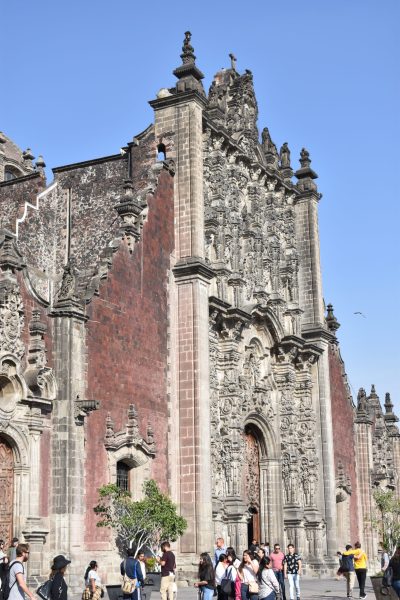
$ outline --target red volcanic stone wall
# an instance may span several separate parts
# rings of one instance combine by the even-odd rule
[[[98,499],[97,489],[109,481],[107,454],[104,445],[106,416],[109,411],[117,432],[126,427],[129,403],[133,403],[137,408],[140,433],[145,439],[148,421],[152,424],[156,446],[156,456],[152,463],[152,477],[167,491],[167,369],[168,279],[170,268],[170,256],[174,249],[173,177],[168,173],[162,170],[155,195],[148,198],[149,207],[140,242],[136,244],[132,255],[123,243],[114,256],[112,266],[107,279],[100,287],[99,297],[94,298],[88,308],[89,320],[87,326],[88,398],[101,400],[101,408],[91,413],[87,419],[86,442],[86,504],[87,508],[85,537],[88,547],[93,550],[102,548],[108,539],[108,531],[96,528],[97,519],[93,511]]]
[[[355,451],[354,428],[353,422],[354,418],[353,408],[348,398],[348,393],[344,379],[344,367],[338,350],[329,346],[329,353],[330,378],[331,388],[332,410],[335,470],[336,474],[339,461],[343,464],[345,473],[350,477],[352,489],[352,493],[350,499],[350,524],[351,542],[354,543],[359,537],[357,518],[358,510],[358,496],[355,463]]]

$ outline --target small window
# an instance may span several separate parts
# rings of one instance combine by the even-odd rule
[[[162,161],[166,160],[166,149],[165,145],[161,143],[157,147],[157,159],[158,161]]]
[[[129,491],[129,479],[130,467],[124,462],[121,461],[117,463],[117,476],[116,483],[119,488],[123,491]]]
[[[15,179],[21,176],[21,173],[16,169],[12,167],[6,167],[4,173],[4,181],[10,181]]]

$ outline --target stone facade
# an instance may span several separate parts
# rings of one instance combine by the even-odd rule
[[[399,491],[400,439],[390,398],[386,398],[384,414],[374,389],[367,399],[362,390],[355,406],[350,393],[336,335],[338,325],[331,306],[325,315],[319,254],[318,205],[320,198],[308,151],[302,148],[299,168],[294,172],[288,143],[277,149],[267,128],[257,131],[257,105],[251,71],[239,74],[233,54],[230,68],[217,72],[207,96],[187,31],[173,89],[162,88],[153,102],[154,124],[123,147],[120,154],[53,169],[54,182],[47,187],[42,157],[33,165],[31,151],[23,153],[2,133],[0,137],[0,217],[0,457],[0,477],[9,484],[0,499],[3,537],[21,533],[32,545],[29,579],[42,580],[52,555],[63,552],[72,557],[70,584],[78,589],[85,563],[96,556],[108,581],[117,579],[118,557],[109,531],[96,529],[97,488],[125,473],[127,486],[138,499],[143,481],[151,476],[173,497],[189,525],[177,546],[180,570],[189,572],[201,551],[211,550],[215,534],[242,551],[251,537],[285,544],[292,540],[303,554],[308,573],[326,571],[335,568],[337,546],[359,537],[374,557],[378,538],[369,525],[373,511],[372,490],[376,484]]]

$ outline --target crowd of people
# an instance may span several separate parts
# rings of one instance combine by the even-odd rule
[[[219,537],[216,541],[214,556],[204,551],[199,557],[198,576],[193,585],[199,590],[200,600],[212,600],[217,594],[217,600],[286,600],[285,579],[289,585],[289,600],[300,600],[300,579],[302,572],[302,561],[293,544],[288,544],[286,554],[277,543],[271,551],[269,543],[259,544],[255,539],[239,559],[233,547],[226,547],[223,538]],[[29,545],[14,538],[6,552],[4,540],[0,540],[0,600],[36,600],[35,594],[26,585],[25,563],[29,560]],[[336,576],[345,578],[347,597],[352,598],[354,583],[358,581],[361,600],[366,598],[365,588],[368,556],[357,541],[354,546],[347,545],[344,551],[338,553],[340,565]],[[140,551],[137,556],[133,549],[128,549],[126,558],[119,564],[122,581],[121,589],[124,600],[144,600],[142,593],[146,578],[146,564],[144,551]],[[68,600],[68,589],[64,576],[71,561],[59,554],[53,559],[48,580],[36,592],[41,600]],[[160,594],[162,600],[176,600],[176,559],[167,540],[161,546],[161,551],[157,558],[161,572]],[[381,568],[387,585],[391,586],[400,599],[400,545],[390,559],[386,547],[381,552]],[[105,593],[98,570],[98,563],[92,559],[85,572],[82,600],[100,600]]]
[[[13,539],[6,553],[4,541],[0,539],[0,600],[23,600],[27,598],[31,600],[68,600],[68,588],[65,578],[66,570],[71,561],[62,555],[56,556],[53,560],[47,581],[34,592],[27,587],[25,565],[29,558],[30,552],[28,544],[20,543],[17,537]],[[124,582],[121,587],[124,600],[140,600],[140,589],[143,585],[146,575],[145,557],[143,552],[139,552],[136,559],[133,549],[128,549],[126,559],[121,562],[120,571]],[[104,588],[99,574],[97,561],[91,560],[83,576],[83,587],[82,600],[100,600],[104,595]],[[160,561],[163,570],[163,561],[161,556]],[[175,571],[175,559],[173,569]]]
[[[254,539],[248,549],[244,551],[241,560],[237,556],[234,548],[225,546],[223,538],[219,537],[216,541],[216,547],[213,561],[208,553],[202,553],[199,560],[198,579],[194,584],[201,592],[202,600],[212,600],[215,589],[219,600],[274,600],[278,597],[286,600],[285,579],[289,581],[289,594],[290,600],[300,600],[300,578],[302,570],[302,561],[293,544],[288,545],[286,555],[281,549],[279,544],[275,544],[271,552],[269,543],[259,544]]]

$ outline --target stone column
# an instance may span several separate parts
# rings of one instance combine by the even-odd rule
[[[264,488],[264,496],[261,500],[265,503],[264,511],[267,524],[265,541],[270,541],[271,547],[276,543],[280,543],[284,536],[283,525],[283,508],[282,485],[282,469],[281,460],[277,458],[267,459],[266,460],[267,466],[265,474],[261,461],[260,466],[262,469],[263,482],[266,477],[266,491]]]
[[[372,444],[372,422],[366,410],[359,408],[357,414],[354,425],[357,472],[358,503],[361,519],[362,526],[360,530],[361,542],[371,560],[377,556],[377,546],[371,524],[372,519],[374,518],[372,493],[371,474],[373,467]]]
[[[321,482],[320,486],[321,510],[326,523],[326,547],[327,565],[333,567],[337,564],[335,483],[332,419],[328,353],[328,345],[332,336],[325,324],[320,257],[318,218],[318,203],[320,198],[315,181],[317,175],[310,167],[311,160],[307,151],[303,148],[300,159],[301,167],[295,174],[298,179],[297,187],[301,195],[296,202],[296,232],[297,246],[300,254],[299,271],[299,303],[302,310],[302,336],[309,342],[318,346],[323,352],[312,372],[313,382],[313,393],[317,403],[318,417],[320,432],[320,455],[322,459]]]
[[[82,564],[84,547],[85,515],[84,492],[84,462],[85,458],[84,437],[84,430],[77,418],[77,404],[79,399],[85,398],[86,376],[85,324],[86,318],[83,307],[75,296],[75,284],[72,270],[68,264],[65,269],[62,285],[51,315],[54,320],[54,371],[58,384],[58,394],[53,406],[52,425],[53,478],[51,506],[51,546],[56,554],[67,554],[75,565]],[[76,569],[76,577],[69,577],[69,585],[75,589],[81,585],[81,577]]]
[[[213,273],[204,261],[203,137],[202,120],[206,100],[200,80],[203,76],[194,63],[193,49],[190,45],[190,35],[187,31],[182,54],[183,64],[174,71],[179,80],[173,95],[167,90],[160,90],[157,99],[150,103],[155,111],[155,136],[157,145],[163,144],[166,151],[166,160],[172,159],[175,163],[175,192],[174,196],[175,216],[175,263],[173,270],[175,280],[171,287],[170,304],[174,314],[170,321],[176,325],[171,331],[171,371],[176,382],[175,386],[177,417],[172,427],[175,435],[168,438],[173,450],[168,456],[175,456],[174,463],[170,465],[170,470],[175,469],[177,476],[170,476],[176,487],[171,490],[182,514],[188,522],[188,527],[180,542],[180,563],[188,567],[200,552],[212,549],[212,514],[209,377],[209,342],[208,289]]]

